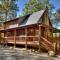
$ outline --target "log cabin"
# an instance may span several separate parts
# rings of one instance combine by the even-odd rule
[[[25,46],[27,50],[27,46],[34,46],[39,48],[39,52],[41,49],[41,47],[47,50],[48,51],[54,51],[53,41],[52,36],[52,25],[50,19],[48,15],[48,9],[47,8],[42,10],[32,13],[34,14],[30,14],[20,17],[16,18],[12,20],[4,22],[4,30],[2,31],[1,32],[5,31],[4,32],[4,37],[7,42],[7,43],[11,44],[9,43],[14,44],[14,48],[16,45],[17,44],[21,45],[25,45]]]

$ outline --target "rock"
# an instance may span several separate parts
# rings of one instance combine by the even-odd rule
[[[37,51],[35,51],[35,53],[40,53]]]
[[[50,56],[54,56],[56,54],[52,51],[49,51],[48,54]]]
[[[13,49],[13,47],[10,47],[10,49]]]
[[[35,52],[35,50],[33,49],[30,50],[33,52]]]

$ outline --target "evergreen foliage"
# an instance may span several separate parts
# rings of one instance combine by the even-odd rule
[[[0,0],[1,4],[0,2],[0,16],[3,16],[2,20],[3,19],[2,21],[5,21],[15,18],[17,14],[16,12],[18,11],[18,7],[16,2],[18,1],[16,0]]]
[[[50,14],[52,12],[50,11],[54,8],[53,4],[49,3],[50,0],[43,0],[43,2],[42,2],[39,0],[29,0],[29,2],[25,4],[25,6],[23,10],[23,15],[29,14],[33,14],[32,13],[40,10],[46,8],[46,5],[48,7],[49,11]]]

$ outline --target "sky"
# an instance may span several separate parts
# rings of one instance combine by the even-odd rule
[[[29,0],[18,0],[18,4],[17,2],[19,9],[19,11],[17,13],[17,18],[20,14],[21,16],[22,14],[25,3]],[[60,8],[60,0],[51,0],[50,3],[51,3],[55,6],[55,10],[54,8],[53,12],[56,12],[57,9]]]
[[[52,2],[55,7],[54,11],[52,12],[55,12],[59,7],[60,9],[60,0],[51,0],[51,4]]]
[[[17,2],[19,9],[18,13],[17,11],[17,16],[22,15],[22,11],[26,2],[28,1],[26,0],[18,0],[18,4]]]

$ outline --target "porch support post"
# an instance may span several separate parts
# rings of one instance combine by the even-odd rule
[[[53,28],[51,28],[52,30],[52,34],[51,32],[52,36],[52,43],[54,43],[53,40]]]
[[[16,46],[16,28],[14,31],[14,49]]]
[[[41,51],[40,46],[41,48],[41,26],[39,24],[39,38],[38,36],[39,42],[39,51],[38,49],[39,53]]]
[[[25,41],[25,47],[27,51],[27,28],[25,28],[25,39],[26,43]]]
[[[57,51],[57,39],[56,38],[55,43],[54,49],[55,55]],[[55,39],[57,36],[57,34],[55,32]]]
[[[45,27],[46,31],[45,30],[46,34],[46,37],[45,38],[51,42],[53,42],[47,37],[50,37],[50,28],[49,27]]]
[[[45,29],[45,33],[44,31],[45,34],[44,36],[47,40],[48,38],[47,39],[48,35],[48,27],[44,27]]]

